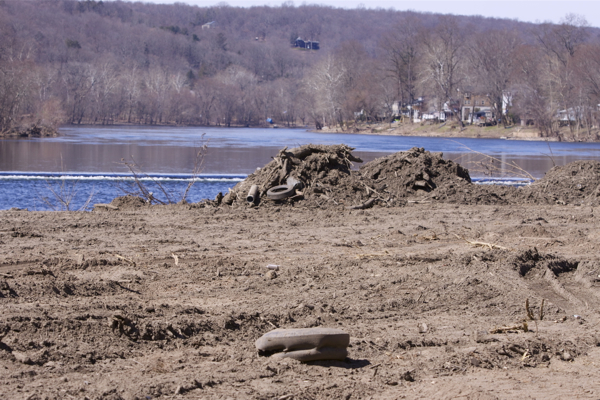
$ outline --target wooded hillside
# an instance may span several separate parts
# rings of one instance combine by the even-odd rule
[[[556,134],[562,116],[577,134],[590,134],[598,124],[598,105],[600,101],[600,42],[597,29],[590,28],[581,16],[567,15],[562,24],[531,24],[479,17],[458,17],[388,10],[342,9],[314,5],[242,8],[223,6],[205,8],[181,4],[161,5],[115,1],[27,0],[0,0],[0,132],[20,126],[92,123],[99,124],[130,123],[143,124],[260,125],[270,118],[279,125],[347,125],[358,119],[375,120],[409,112],[421,97],[420,108],[430,110],[456,110],[456,118],[464,119],[460,109],[465,106],[465,93],[485,97],[505,124],[522,118],[535,123],[546,136]],[[319,51],[294,47],[297,38],[319,42]],[[510,93],[509,110],[503,115],[501,107],[506,93]]]

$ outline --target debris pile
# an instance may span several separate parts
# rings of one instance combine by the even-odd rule
[[[227,205],[259,204],[264,205],[293,204],[298,200],[303,200],[302,204],[309,207],[344,207],[348,209],[363,209],[375,206],[397,206],[412,202],[446,202],[469,205],[482,204],[582,204],[594,206],[600,204],[600,161],[579,161],[550,170],[544,178],[525,188],[500,185],[473,185],[468,170],[457,163],[444,159],[442,153],[432,153],[421,148],[415,148],[376,159],[364,165],[358,170],[351,170],[353,162],[363,162],[351,154],[354,149],[343,144],[330,146],[311,144],[288,150],[284,147],[271,162],[234,187],[221,201]]]
[[[283,149],[264,167],[258,170],[236,185],[222,200],[224,204],[245,204],[247,200],[247,195],[254,184],[258,187],[259,198],[263,199],[271,188],[283,185],[289,185],[298,190],[290,198],[309,197],[315,187],[322,185],[327,186],[335,186],[350,175],[353,162],[363,162],[358,158],[352,155],[352,148],[343,144],[330,146],[311,144],[288,150],[287,147]]]
[[[375,205],[386,206],[404,205],[408,201],[440,201],[464,204],[488,204],[505,203],[514,197],[515,188],[491,188],[472,184],[468,170],[453,161],[445,160],[442,153],[432,153],[421,148],[415,148],[373,160],[357,170],[351,170],[352,162],[363,162],[351,153],[354,149],[343,144],[330,146],[312,144],[289,150],[285,148],[268,164],[237,185],[221,201],[228,205],[264,204],[269,205],[285,203],[289,204],[302,199],[305,206],[330,207],[345,207],[349,209],[365,209]],[[263,201],[267,197],[277,202]],[[258,189],[259,197],[253,194]]]

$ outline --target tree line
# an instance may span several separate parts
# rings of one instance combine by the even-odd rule
[[[470,93],[487,99],[498,119],[507,124],[523,121],[534,124],[546,136],[558,135],[560,125],[568,125],[574,138],[595,138],[598,130],[600,95],[600,30],[590,27],[582,16],[568,15],[558,24],[532,24],[493,18],[455,16],[388,10],[342,9],[285,2],[279,7],[200,7],[181,4],[164,5],[87,0],[0,0],[0,132],[27,125],[92,124],[157,124],[251,126],[266,124],[267,118],[285,126],[340,126],[348,130],[357,120],[374,121],[409,115],[418,101],[422,109],[446,111],[460,121],[466,120],[461,111]],[[320,42],[319,50],[300,49],[293,45],[297,38]]]

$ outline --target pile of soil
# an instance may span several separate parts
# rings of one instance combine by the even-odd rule
[[[534,203],[549,204],[571,204],[596,206],[600,204],[600,162],[589,160],[583,161],[576,161],[563,166],[558,166],[554,167],[547,173],[543,179],[535,182],[531,185],[523,190],[525,198]]]
[[[125,209],[131,209],[143,207],[148,206],[148,202],[142,198],[137,196],[129,195],[118,197],[113,199],[110,205],[120,208]]]
[[[485,204],[491,205],[526,204],[584,204],[594,206],[600,204],[600,161],[579,161],[550,170],[544,178],[524,188],[500,185],[477,185],[472,183],[468,170],[459,164],[443,158],[443,153],[432,153],[421,148],[415,148],[376,159],[355,170],[351,169],[353,162],[363,162],[352,154],[353,148],[342,144],[333,146],[317,145],[308,145],[289,150],[284,149],[268,164],[237,185],[222,201],[227,205],[247,206],[246,196],[252,185],[258,185],[262,202],[253,205],[267,206],[294,205],[301,199],[304,206],[324,208],[360,208],[401,206],[413,202],[439,202],[468,205]],[[294,197],[277,201],[266,200],[266,192],[272,187],[285,184],[291,178],[301,183]]]
[[[439,201],[463,204],[503,204],[522,197],[514,187],[489,187],[472,184],[468,170],[457,163],[444,159],[442,153],[432,153],[421,148],[415,148],[373,160],[357,170],[351,170],[352,162],[363,162],[351,153],[354,149],[343,144],[330,146],[320,145],[308,145],[289,150],[284,149],[268,164],[234,187],[222,201],[229,205],[246,206],[246,195],[253,185],[257,185],[262,199],[261,206],[295,205],[297,201],[302,200],[304,205],[311,207],[326,207],[368,208],[376,205],[390,207],[417,201]],[[285,184],[290,177],[298,181],[300,185],[296,196],[280,201],[265,201],[265,195],[270,188]]]

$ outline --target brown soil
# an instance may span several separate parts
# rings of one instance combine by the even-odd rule
[[[0,211],[0,399],[146,399],[251,398],[263,399],[442,398],[488,399],[527,398],[600,398],[600,333],[600,258],[597,254],[600,220],[595,201],[599,182],[598,163],[578,163],[551,170],[545,179],[526,189],[480,187],[470,183],[466,169],[419,149],[374,161],[355,173],[343,167],[351,154],[338,147],[343,157],[323,163],[331,149],[312,153],[288,172],[311,171],[323,177],[305,183],[304,198],[275,202],[264,200],[253,206],[237,200],[230,206],[213,202],[152,207],[132,198],[115,199],[112,205],[89,213]],[[348,360],[305,363],[259,357],[254,346],[256,339],[274,328],[317,327],[337,327],[351,334]],[[380,198],[370,210],[346,209],[370,198]],[[280,265],[276,274],[268,273],[267,264]],[[526,299],[533,319],[527,317]],[[264,174],[278,170],[264,167]]]

